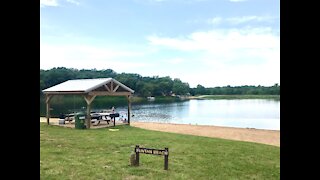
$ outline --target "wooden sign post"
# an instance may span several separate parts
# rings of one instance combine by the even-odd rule
[[[170,149],[166,148],[163,150],[148,148],[140,148],[139,145],[136,145],[135,149],[136,157],[136,165],[139,166],[139,153],[149,154],[158,155],[164,155],[164,170],[168,170],[168,162],[169,150]]]
[[[168,158],[169,152],[168,148],[165,148],[164,162],[164,169],[167,170],[168,170]]]

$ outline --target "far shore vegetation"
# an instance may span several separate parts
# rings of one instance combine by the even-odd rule
[[[198,95],[200,96],[195,96],[189,99],[269,99],[280,100],[280,95]]]
[[[199,84],[194,88],[190,88],[188,82],[183,82],[177,78],[172,79],[172,78],[168,76],[162,77],[157,76],[149,77],[144,77],[138,74],[128,73],[117,73],[111,69],[102,70],[90,69],[92,70],[84,69],[79,70],[75,69],[70,69],[62,67],[46,70],[40,70],[40,94],[42,94],[42,90],[53,86],[68,80],[75,79],[107,78],[113,78],[117,80],[135,91],[134,95],[139,97],[158,96],[185,96],[208,95],[280,95],[280,85],[276,83],[272,86],[255,86],[249,85],[237,86],[209,87],[205,87]]]

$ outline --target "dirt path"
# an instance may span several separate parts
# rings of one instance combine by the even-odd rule
[[[272,145],[280,147],[280,131],[272,130],[249,129],[245,128],[222,127],[216,126],[193,125],[179,124],[156,123],[136,122],[131,123],[132,126],[146,129],[167,132],[171,132],[183,134],[198,135],[198,136],[213,137],[227,139],[243,141],[254,142]],[[50,122],[58,124],[59,118],[50,118]],[[40,117],[40,122],[46,122],[46,117]]]

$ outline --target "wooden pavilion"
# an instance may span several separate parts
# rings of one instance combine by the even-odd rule
[[[50,113],[50,101],[53,96],[58,95],[78,95],[83,96],[87,104],[86,119],[86,124],[87,128],[90,128],[91,122],[90,111],[91,113],[91,105],[96,96],[126,96],[128,103],[128,123],[130,126],[130,119],[131,103],[130,98],[135,91],[116,80],[112,78],[99,78],[97,79],[83,79],[69,80],[51,87],[42,91],[46,96],[46,116],[48,125],[49,125]]]

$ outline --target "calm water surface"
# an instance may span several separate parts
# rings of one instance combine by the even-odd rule
[[[267,129],[274,130],[280,130],[280,101],[260,99],[247,99],[243,100],[191,100],[183,102],[164,104],[158,104],[132,105],[132,112],[133,116],[131,121],[150,122],[171,123],[201,125],[210,125],[223,126],[247,128]],[[127,110],[119,107],[118,111],[125,111]]]

